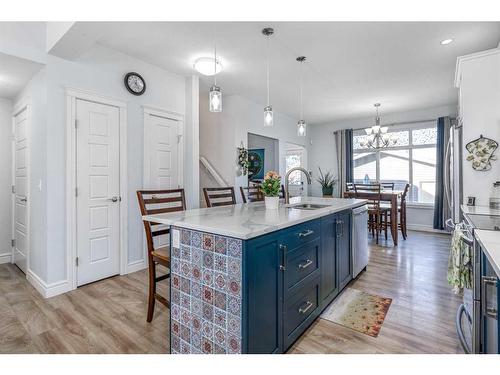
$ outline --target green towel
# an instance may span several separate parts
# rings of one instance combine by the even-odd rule
[[[452,235],[451,247],[449,257],[447,278],[449,283],[453,288],[453,292],[457,294],[461,293],[464,288],[471,289],[473,276],[472,271],[472,247],[463,241],[463,232],[459,229],[455,229]]]

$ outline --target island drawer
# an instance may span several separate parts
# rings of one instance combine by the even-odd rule
[[[305,243],[316,239],[320,237],[320,220],[313,220],[285,229],[280,237],[281,244],[286,247],[286,251],[291,251],[295,248]]]
[[[285,348],[292,344],[303,332],[314,319],[316,318],[319,311],[319,299],[320,287],[319,276],[306,285],[302,288],[293,296],[286,301],[284,309],[284,344]]]
[[[299,247],[297,247],[285,254],[285,287],[287,292],[297,286],[306,278],[317,270],[319,269],[320,247],[320,238],[308,242]]]

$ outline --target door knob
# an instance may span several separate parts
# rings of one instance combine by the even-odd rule
[[[112,196],[114,197],[107,199],[113,202],[117,202],[118,201],[118,197],[116,196]]]

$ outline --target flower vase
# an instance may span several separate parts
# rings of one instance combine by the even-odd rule
[[[271,209],[275,210],[278,209],[279,203],[279,196],[271,197],[266,196],[265,199],[265,208],[271,210]]]

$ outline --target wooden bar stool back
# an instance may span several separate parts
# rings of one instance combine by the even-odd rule
[[[381,185],[384,190],[389,190],[394,191],[395,183],[393,182],[382,182]]]
[[[252,202],[263,201],[264,200],[264,196],[260,190],[260,187],[257,185],[253,186],[243,187],[240,186],[240,191],[243,203],[248,203]]]
[[[204,188],[203,187],[203,191],[207,207],[216,207],[221,206],[232,205],[236,204],[236,200],[234,191],[234,187],[229,187]]]
[[[169,235],[170,229],[161,224],[143,220],[146,237],[148,253],[149,283],[149,291],[148,304],[147,321],[151,323],[153,316],[155,303],[156,299],[170,309],[170,304],[168,300],[156,292],[156,283],[170,277],[170,252],[169,245],[159,246],[155,246],[155,238],[159,236]],[[186,208],[184,189],[175,189],[171,190],[138,190],[137,194],[141,215],[148,215],[184,211]],[[168,273],[157,277],[156,265],[161,265],[168,268]]]

